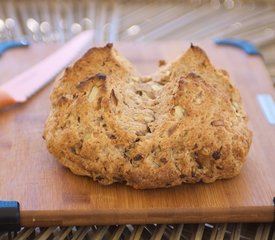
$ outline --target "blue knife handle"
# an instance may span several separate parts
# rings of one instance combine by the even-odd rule
[[[246,40],[238,39],[217,39],[213,41],[218,45],[227,45],[237,47],[241,49],[247,53],[249,55],[260,55],[261,57],[261,53],[260,52],[254,44]]]
[[[15,40],[10,40],[6,41],[0,42],[0,55],[4,53],[7,50],[11,48],[24,47],[29,46],[29,42],[25,40],[19,40],[21,41]]]

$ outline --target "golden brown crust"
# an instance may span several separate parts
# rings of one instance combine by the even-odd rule
[[[49,151],[65,166],[71,169],[76,174],[89,176],[103,184],[110,184],[114,182],[122,182],[139,189],[150,188],[169,187],[179,185],[183,183],[212,182],[218,179],[230,178],[239,174],[251,144],[252,134],[247,128],[247,118],[242,106],[240,96],[236,88],[230,83],[228,74],[223,70],[218,70],[213,67],[203,50],[198,47],[192,45],[186,53],[173,63],[160,66],[160,70],[151,77],[140,77],[134,68],[113,47],[111,43],[102,48],[92,48],[80,59],[73,65],[66,69],[56,82],[51,96],[52,108],[45,127],[44,135]]]

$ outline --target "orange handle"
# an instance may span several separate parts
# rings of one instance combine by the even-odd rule
[[[5,91],[0,89],[0,109],[5,107],[8,106],[12,105],[16,103],[15,99],[6,92]]]

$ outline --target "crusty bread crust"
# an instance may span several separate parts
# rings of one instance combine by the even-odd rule
[[[149,77],[141,77],[131,64],[114,49],[111,43],[102,48],[92,48],[84,56],[66,70],[56,81],[51,97],[52,108],[45,126],[44,136],[49,150],[60,163],[69,168],[73,173],[92,177],[96,181],[103,184],[111,184],[115,182],[125,183],[137,189],[168,187],[179,185],[183,183],[193,183],[201,181],[208,183],[220,179],[230,178],[239,174],[251,144],[252,134],[247,127],[247,117],[243,109],[239,92],[230,82],[226,71],[215,69],[202,49],[192,45],[188,51],[174,62],[167,64],[163,61],[158,72]]]

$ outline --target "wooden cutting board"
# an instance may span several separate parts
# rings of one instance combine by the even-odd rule
[[[146,190],[137,190],[121,185],[102,186],[86,177],[76,176],[62,166],[48,153],[44,142],[42,138],[43,126],[49,112],[49,94],[52,88],[52,84],[37,94],[27,103],[0,111],[0,200],[17,200],[21,206],[21,225],[26,226],[113,224],[184,223],[215,222],[250,222],[254,221],[265,222],[274,220],[274,212],[273,199],[275,192],[275,126],[269,125],[264,116],[256,99],[257,93],[268,93],[275,97],[275,91],[273,87],[261,58],[256,56],[248,56],[241,50],[230,47],[216,46],[210,42],[202,42],[198,44],[204,48],[215,65],[228,70],[233,81],[239,88],[250,119],[249,126],[254,133],[253,142],[246,163],[238,177],[230,180],[221,180],[211,184],[185,184],[181,186],[168,189]],[[158,43],[119,43],[114,45],[143,73],[147,74],[157,69],[157,60],[162,59],[171,60],[189,47],[189,43],[173,42],[162,42]],[[21,49],[11,50],[0,58],[0,67],[1,83],[24,70],[59,47],[55,45],[50,45],[36,44],[27,49]]]

